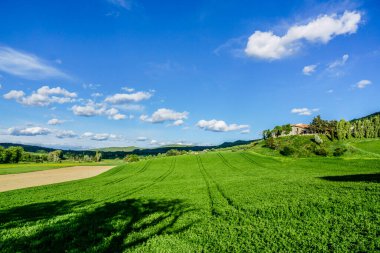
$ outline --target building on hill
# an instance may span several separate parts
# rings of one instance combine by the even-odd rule
[[[308,124],[298,123],[300,124],[293,124],[291,125],[292,129],[290,133],[288,134],[291,135],[298,135],[309,134],[311,133],[310,128]]]

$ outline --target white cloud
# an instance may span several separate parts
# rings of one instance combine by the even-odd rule
[[[313,114],[313,112],[316,112],[320,110],[317,108],[312,109],[306,108],[295,108],[291,110],[291,113],[297,114],[299,115],[308,116]]]
[[[156,145],[158,142],[158,141],[153,139],[153,140],[150,141],[151,146],[152,145]]]
[[[52,118],[54,119],[50,119],[47,123],[47,124],[52,125],[58,125],[64,123],[64,121],[62,120],[56,119],[58,118]]]
[[[107,109],[107,105],[105,104],[99,103],[97,104],[90,100],[90,102],[85,105],[81,106],[82,105],[74,105],[71,109],[75,115],[80,116],[88,117],[99,116],[101,115],[106,116],[110,119],[117,120],[125,119],[126,115],[119,113],[119,110],[115,108],[111,108]]]
[[[16,128],[10,128],[9,127],[8,132],[10,135],[19,136],[29,136],[46,135],[52,132],[51,131],[51,130],[47,128],[38,127],[32,126],[34,127]]]
[[[246,129],[244,130],[243,130],[239,133],[244,134],[249,134],[250,133],[250,129]]]
[[[183,112],[177,112],[173,110],[165,108],[160,108],[152,114],[151,118],[147,115],[142,115],[140,116],[140,120],[147,122],[154,123],[162,123],[166,121],[174,121],[178,123],[182,122],[178,120],[183,120],[188,118],[189,113],[185,111]]]
[[[135,111],[143,111],[145,107],[139,104],[124,104],[120,105],[113,105],[117,108],[122,110]]]
[[[369,80],[362,80],[360,81],[356,84],[356,86],[357,88],[362,89],[371,84],[373,83]]]
[[[131,5],[130,1],[124,0],[109,0],[107,1],[117,6],[124,8],[124,9],[129,10],[131,9]]]
[[[247,45],[244,52],[249,56],[263,59],[272,60],[280,59],[293,54],[301,47],[303,40],[313,43],[319,42],[322,43],[327,43],[336,36],[346,34],[351,34],[356,32],[361,18],[361,13],[354,11],[346,11],[340,16],[335,14],[331,15],[324,15],[317,18],[304,25],[295,25],[289,28],[284,36],[275,35],[272,31],[265,32],[259,31],[255,31],[249,38]]]
[[[8,47],[0,47],[0,71],[2,71],[13,75],[22,77],[28,79],[36,80],[41,79],[56,77],[64,78],[68,78],[68,75],[57,69],[51,66],[41,59],[36,56],[18,51]]]
[[[82,138],[87,138],[91,140],[98,141],[104,141],[108,140],[117,139],[117,136],[113,134],[105,133],[99,133],[85,132],[82,136]]]
[[[96,92],[98,93],[92,93],[91,96],[94,97],[99,97],[103,96],[103,94],[101,93]]]
[[[333,93],[335,91],[333,89],[329,89],[328,91],[327,89],[327,93]]]
[[[77,94],[73,92],[70,92],[63,88],[59,87],[51,88],[48,86],[43,86],[36,91],[34,91],[31,95],[27,96],[24,91],[18,90],[13,90],[2,96],[6,99],[13,99],[20,103],[24,105],[33,106],[45,106],[49,105],[53,103],[57,103],[61,104],[66,103],[73,102],[77,96]]]
[[[101,86],[100,84],[95,84],[91,83],[85,84],[87,83],[83,83],[82,86],[85,90],[86,89],[95,90]]]
[[[302,71],[303,73],[303,74],[307,75],[311,75],[314,71],[315,73],[315,71],[317,67],[317,65],[308,65],[304,67]]]
[[[13,99],[18,100],[25,96],[25,93],[22,91],[15,90],[11,90],[11,91],[3,95],[4,98],[7,99]]]
[[[72,138],[77,137],[77,134],[73,131],[69,130],[65,130],[63,131],[59,131],[56,133],[56,137],[60,139],[68,138]]]
[[[135,91],[135,89],[133,88],[125,87],[120,88],[125,91],[130,93]]]
[[[138,141],[139,141],[143,142],[148,140],[148,138],[146,137],[140,136],[142,137],[138,137],[137,140]]]
[[[344,66],[348,59],[349,59],[349,55],[348,54],[344,54],[341,59],[339,59],[329,64],[328,67],[330,69],[335,69],[333,68]]]
[[[175,126],[180,126],[184,124],[184,120],[180,119],[173,122],[174,127]]]
[[[115,94],[106,98],[105,101],[113,104],[121,104],[133,102],[139,102],[143,100],[146,100],[152,97],[152,93],[148,92],[135,92],[137,93],[132,93],[124,94],[126,93],[120,94]]]
[[[226,121],[213,119],[208,121],[206,120],[200,120],[197,124],[198,127],[207,131],[220,132],[236,131],[241,130],[242,132],[249,129],[249,125],[228,124],[225,122]]]
[[[75,115],[80,116],[89,117],[93,116],[100,115],[104,112],[104,109],[98,109],[93,105],[89,104],[89,105],[80,106],[78,105],[74,105],[71,109]]]

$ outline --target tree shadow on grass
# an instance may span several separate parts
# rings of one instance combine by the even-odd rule
[[[343,182],[367,182],[380,183],[380,173],[375,173],[371,174],[359,174],[349,175],[335,176],[331,176],[319,177],[322,179],[330,181]]]
[[[23,224],[29,222],[48,219],[52,218],[56,216],[66,214],[72,212],[75,207],[79,207],[90,203],[90,201],[73,201],[63,200],[61,201],[56,201],[40,203],[35,203],[23,206],[18,207],[14,207],[7,210],[0,210],[0,229],[13,227],[17,226],[21,223]]]
[[[129,199],[127,200],[111,203],[106,203],[102,206],[93,208],[73,216],[69,216],[58,219],[46,221],[42,223],[38,223],[37,232],[30,235],[15,235],[0,241],[0,248],[6,252],[116,252],[121,252],[127,249],[143,244],[152,237],[164,234],[174,234],[182,232],[191,226],[197,221],[191,221],[184,219],[178,220],[186,213],[194,210],[179,200],[173,200],[169,201],[165,200],[151,200]],[[54,203],[49,202],[39,204],[43,205],[53,205]],[[21,228],[24,224],[22,222],[17,225]],[[30,208],[29,204],[26,208]],[[25,219],[18,219],[21,221]]]

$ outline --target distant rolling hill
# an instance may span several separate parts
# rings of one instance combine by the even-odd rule
[[[125,152],[129,152],[133,151],[137,149],[143,149],[135,146],[128,146],[126,147],[108,147],[104,148],[90,149],[90,151],[94,151],[109,152],[120,152],[118,151]]]
[[[246,141],[239,140],[234,142],[225,142],[219,145],[209,146],[196,146],[174,145],[169,145],[160,147],[152,148],[140,148],[131,146],[127,147],[116,147],[104,148],[88,150],[68,150],[62,149],[63,153],[94,155],[96,151],[101,151],[104,159],[122,158],[130,154],[135,154],[144,156],[147,155],[156,155],[160,153],[166,153],[168,150],[173,149],[188,151],[200,151],[208,149],[214,149],[231,147],[239,145],[248,144],[256,140],[252,140]],[[0,146],[6,147],[13,146],[19,146],[23,147],[25,151],[30,152],[50,152],[56,149],[30,145],[19,144],[9,143],[0,143]]]

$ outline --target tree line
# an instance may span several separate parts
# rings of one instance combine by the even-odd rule
[[[64,153],[62,150],[54,150],[50,152],[40,151],[36,153],[32,152],[26,152],[22,147],[18,146],[11,146],[7,148],[0,146],[0,164],[14,163],[25,162],[34,162],[38,163],[49,162],[60,162],[63,160],[75,161],[84,162],[92,162],[90,161],[99,162],[102,160],[102,153],[96,150],[93,155],[83,154]]]
[[[309,132],[312,134],[322,134],[326,136],[331,140],[341,140],[353,138],[376,138],[380,137],[380,114],[375,114],[367,117],[351,121],[347,121],[343,119],[339,120],[326,120],[322,119],[320,115],[314,117],[312,121],[309,126]],[[292,129],[291,124],[281,126],[277,126],[273,129],[264,130],[262,134],[264,139],[267,139],[273,137],[278,137],[285,134],[286,135],[290,133]]]
[[[327,136],[331,140],[341,140],[355,138],[376,138],[380,137],[380,114],[379,114],[357,120],[351,121],[347,121],[343,119],[339,121],[335,120],[324,120],[319,116],[315,117],[312,121],[310,125],[310,130],[312,133],[323,134]]]

